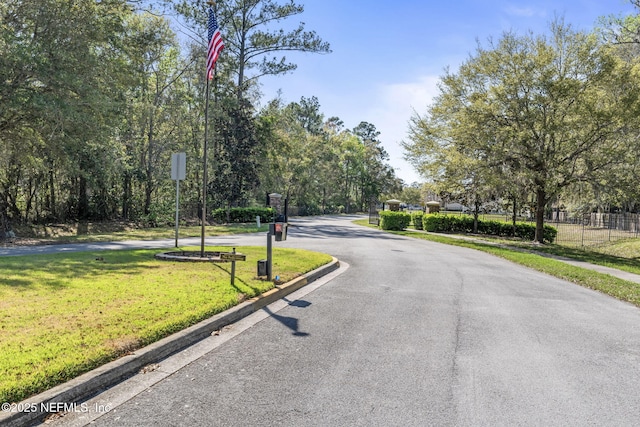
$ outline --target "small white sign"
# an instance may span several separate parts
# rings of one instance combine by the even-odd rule
[[[171,177],[172,180],[185,180],[186,176],[186,153],[176,153],[172,154],[172,158]]]

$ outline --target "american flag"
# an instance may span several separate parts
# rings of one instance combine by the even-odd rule
[[[208,41],[209,39],[207,58],[207,77],[210,81],[213,77],[213,71],[220,52],[224,49],[224,44],[218,26],[213,9],[210,7],[208,11]]]

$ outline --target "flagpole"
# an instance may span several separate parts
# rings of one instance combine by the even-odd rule
[[[208,117],[209,109],[210,87],[209,70],[207,70],[205,77],[206,82],[205,97],[205,112],[203,158],[203,173],[202,196],[202,209],[201,232],[201,257],[205,257],[205,239],[207,203],[208,165],[207,167],[208,147]],[[207,2],[211,8],[215,6],[214,0],[208,0]]]
[[[204,140],[203,155],[203,173],[202,196],[202,209],[201,232],[201,257],[204,257],[205,249],[205,229],[207,205],[207,186],[208,176],[207,172],[208,168],[207,163],[208,141],[208,113],[209,109],[210,87],[208,75],[206,75],[205,106]]]
[[[201,254],[203,258],[205,254],[205,230],[207,206],[207,192],[208,176],[207,172],[208,142],[208,120],[210,92],[210,81],[215,78],[215,64],[218,56],[224,47],[224,45],[215,16],[214,10],[215,2],[212,0],[208,0],[209,7],[208,14],[208,37],[207,62],[205,100],[205,112],[203,158],[203,173],[202,196]]]

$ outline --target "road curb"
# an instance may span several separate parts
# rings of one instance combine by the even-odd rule
[[[33,425],[52,413],[46,410],[52,406],[65,407],[71,410],[81,410],[80,402],[134,375],[147,366],[158,362],[198,342],[225,326],[235,322],[288,295],[306,285],[338,269],[341,263],[334,257],[331,262],[267,292],[258,297],[251,299],[190,327],[169,336],[159,341],[84,374],[76,378],[30,398],[15,405],[17,412],[10,412],[3,409],[0,413],[0,426],[15,427]]]

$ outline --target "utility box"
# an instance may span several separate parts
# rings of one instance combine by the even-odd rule
[[[258,260],[257,265],[257,276],[267,276],[268,274],[268,260]]]

